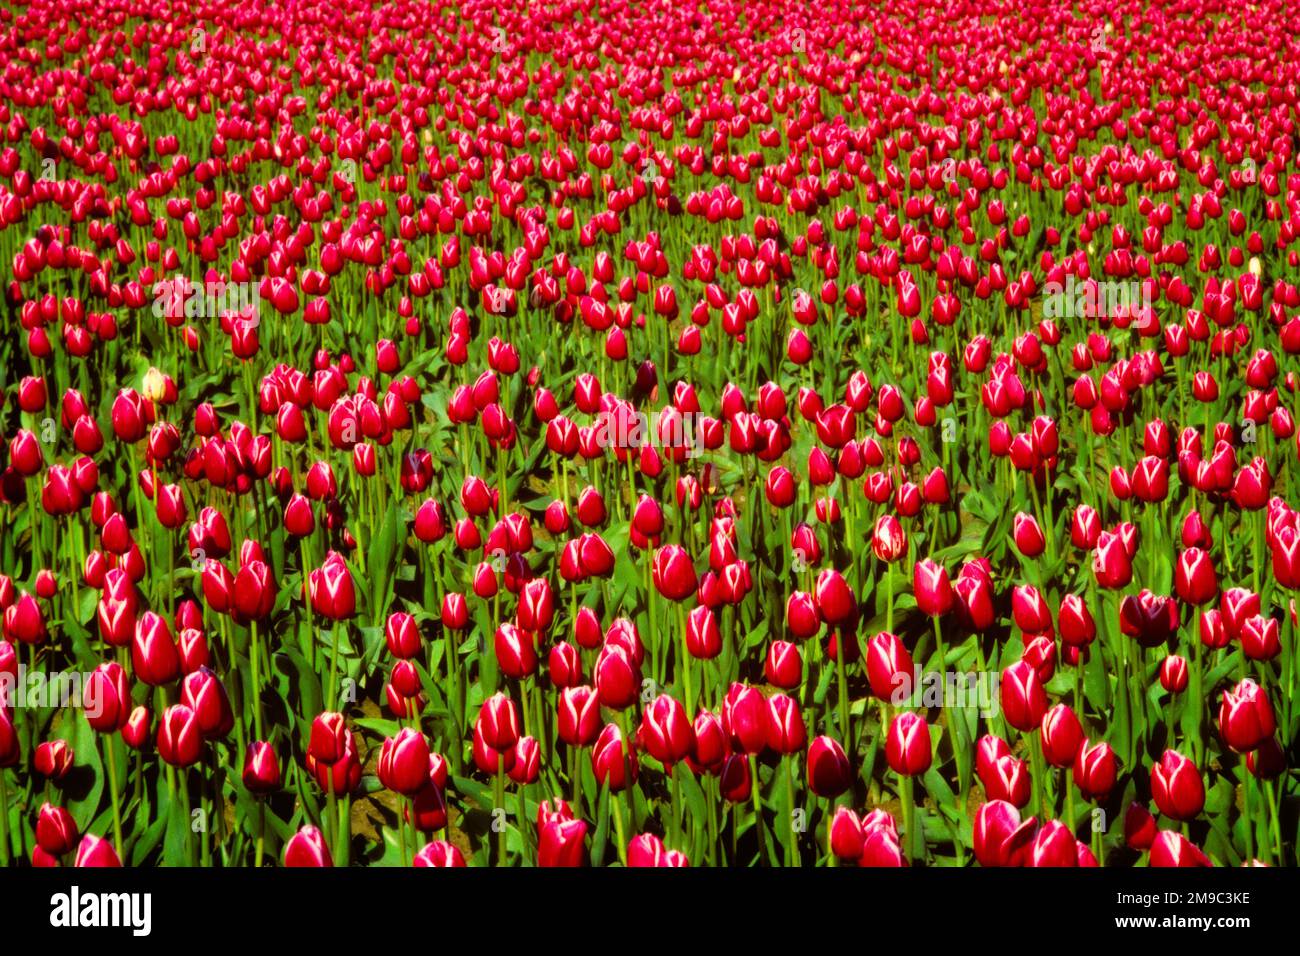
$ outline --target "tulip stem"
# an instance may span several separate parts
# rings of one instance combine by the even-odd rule
[[[253,714],[255,731],[257,740],[263,740],[261,712],[259,665],[259,641],[257,623],[255,619],[249,622],[250,648],[250,658]],[[329,706],[333,706],[331,702]]]
[[[847,632],[848,628],[843,628],[837,637],[836,656],[837,701],[841,731],[846,751],[851,761],[856,753],[849,723],[849,705],[844,665],[844,659],[846,655],[845,643],[850,638]]]
[[[497,835],[497,855],[496,866],[505,866],[507,849],[506,838],[506,829],[504,825],[504,820],[497,816],[496,810],[504,814],[505,809],[504,790],[505,771],[504,766],[504,754],[498,753],[498,767],[494,783],[494,829]]]
[[[759,854],[758,858],[761,863],[765,854],[761,800],[757,758],[752,753],[749,758],[752,779],[751,784],[751,793],[755,816],[755,832],[758,843]]]
[[[255,847],[254,867],[258,869],[261,868],[263,859],[266,825],[266,804],[265,799],[259,799],[258,830]]]
[[[1030,753],[1034,803],[1038,807],[1043,821],[1049,819],[1048,805],[1046,797],[1046,786],[1045,773],[1041,743],[1041,729],[1025,736],[1025,741]]]
[[[886,593],[887,600],[886,605],[886,632],[893,633],[893,579],[892,562],[886,562],[885,569]]]
[[[619,800],[612,789],[606,784],[604,788],[606,795],[614,820],[618,843],[617,849],[620,861],[625,868],[627,864],[627,843]]]
[[[900,789],[899,793],[902,810],[904,833],[903,848],[905,857],[909,865],[914,860],[916,844],[915,835],[915,819],[916,815],[914,802],[913,781],[910,776],[900,775]]]
[[[681,810],[682,806],[680,775],[678,771],[679,764],[672,764],[668,769],[672,790],[672,808],[673,840],[676,849],[687,852],[688,848],[685,843],[683,835],[683,822]]]
[[[1246,839],[1246,861],[1248,862],[1254,858],[1254,822],[1251,811],[1253,774],[1250,773],[1244,759],[1238,763],[1244,777],[1244,812],[1242,818]]]
[[[5,772],[0,769],[0,865],[9,866],[11,858],[11,846],[9,824],[9,806],[8,789],[5,780]]]
[[[695,708],[691,676],[691,658],[688,651],[683,605],[680,601],[675,603],[681,654],[680,662],[682,669],[684,681],[684,703],[686,713],[689,719]]]
[[[577,745],[569,747],[569,776],[572,789],[573,808],[576,817],[582,817],[581,784],[579,767],[580,749]]]
[[[117,735],[111,732],[104,737],[114,826],[114,846],[119,859],[122,860],[122,837],[120,799],[114,741]]]
[[[350,799],[346,793],[340,803],[340,819],[338,829],[338,838],[334,864],[348,867],[350,854]]]
[[[783,761],[785,768],[785,783],[787,806],[788,843],[787,848],[787,866],[799,866],[799,858],[796,843],[795,812],[794,781],[793,765],[796,759],[793,754],[788,754]]]
[[[304,607],[306,614],[308,641],[310,652],[309,662],[314,672],[319,670],[317,649],[314,632],[313,612],[308,585],[308,580],[310,569],[310,563],[308,555],[307,539],[306,536],[299,538],[300,561],[302,582],[304,586]]]
[[[335,696],[337,683],[338,661],[338,633],[339,625],[336,621],[331,629],[331,652],[330,669],[327,687],[326,705],[331,708],[335,706]]]

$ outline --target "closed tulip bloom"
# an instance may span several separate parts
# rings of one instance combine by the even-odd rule
[[[441,608],[441,621],[444,628],[453,631],[459,631],[467,628],[469,620],[468,606],[464,595],[458,592],[449,592],[444,597]]]
[[[513,748],[519,737],[519,718],[517,709],[513,701],[503,693],[497,693],[483,702],[480,709],[477,725],[481,730],[484,741],[495,750],[504,751]]]
[[[537,865],[541,867],[579,867],[585,864],[585,839],[588,827],[584,820],[549,820],[541,827],[538,838]]]
[[[339,712],[323,712],[314,719],[310,734],[307,752],[313,759],[327,764],[331,764],[343,758],[345,752],[351,744],[351,734],[347,727],[345,717]]]
[[[414,858],[413,865],[418,868],[442,867],[449,868],[462,868],[467,865],[460,850],[452,844],[439,840],[435,840],[423,847]]]
[[[600,702],[594,689],[587,685],[561,689],[557,703],[557,733],[561,740],[570,746],[586,746],[594,742],[601,731]]]
[[[694,593],[698,584],[698,580],[690,555],[678,545],[668,545],[659,549],[655,554],[652,571],[653,582],[659,593],[670,600],[680,601]]]
[[[821,629],[822,621],[818,606],[812,595],[801,591],[796,591],[791,593],[786,605],[786,625],[791,636],[800,640],[813,636]]]
[[[259,621],[267,618],[273,608],[276,596],[276,585],[269,566],[263,560],[252,560],[242,565],[235,577],[231,598],[231,614],[236,623],[245,624],[251,621]]]
[[[865,840],[862,824],[856,813],[847,807],[839,806],[836,810],[831,825],[831,849],[835,856],[842,860],[856,860],[861,857]]]
[[[1271,660],[1281,654],[1282,650],[1279,625],[1276,619],[1256,615],[1247,619],[1241,627],[1240,638],[1243,654],[1247,659],[1264,661]]]
[[[44,617],[37,599],[33,595],[23,592],[3,612],[3,633],[6,640],[32,645],[42,643],[47,635]]]
[[[245,788],[255,794],[262,795],[278,791],[281,786],[281,770],[273,747],[266,741],[253,741],[248,745],[242,777]]]
[[[114,732],[125,724],[131,708],[130,688],[124,669],[114,661],[98,666],[88,677],[84,686],[82,703],[88,722],[92,728],[102,733]]]
[[[593,775],[600,786],[608,786],[611,792],[619,792],[636,781],[639,769],[636,747],[632,741],[625,741],[622,732],[616,724],[607,724],[601,731],[592,749],[591,756]]]
[[[433,499],[426,499],[416,511],[413,528],[416,538],[426,544],[437,542],[445,536],[447,531],[447,522],[441,504]]]
[[[807,730],[797,702],[792,698],[784,694],[775,694],[767,700],[769,715],[768,726],[769,730],[768,743],[772,750],[780,754],[792,754],[803,750],[807,742]]]
[[[1079,750],[1075,758],[1073,768],[1073,780],[1084,796],[1095,801],[1102,801],[1109,795],[1115,784],[1118,773],[1118,759],[1109,745],[1105,741],[1094,744],[1085,743]]]
[[[687,763],[696,774],[709,773],[717,773],[729,751],[729,742],[720,717],[707,710],[700,710],[692,724],[694,739],[693,751]]]
[[[494,649],[498,665],[504,675],[516,680],[521,680],[535,673],[538,665],[535,643],[531,634],[506,621],[494,633]]]
[[[832,799],[847,791],[852,782],[852,769],[842,747],[837,741],[828,736],[820,736],[813,739],[808,748],[807,763],[808,786],[818,796],[828,799]]]
[[[873,553],[881,561],[894,562],[906,555],[908,544],[907,537],[899,521],[893,515],[883,514],[877,520],[873,531],[872,542]]]
[[[1142,851],[1150,849],[1157,835],[1157,825],[1155,819],[1142,804],[1131,801],[1125,815],[1124,829],[1125,843],[1130,849]]]
[[[1265,691],[1253,680],[1245,678],[1230,691],[1223,692],[1219,714],[1220,733],[1225,743],[1238,753],[1247,753],[1271,738],[1277,729],[1275,714]]]
[[[624,710],[635,702],[639,693],[641,681],[640,670],[632,661],[626,649],[622,645],[612,644],[604,648],[597,660],[594,673],[596,690],[602,705],[617,710]]]
[[[914,569],[914,591],[918,608],[922,614],[933,617],[945,615],[952,607],[954,598],[951,584],[945,569],[928,558],[924,558],[916,562]]]
[[[985,767],[980,769],[978,774],[986,792],[987,799],[1008,802],[1019,808],[1027,807],[1032,793],[1032,780],[1028,764],[1008,753],[998,757]]]
[[[574,639],[579,647],[590,650],[600,647],[603,636],[601,625],[594,611],[586,605],[579,607],[577,615],[574,621]]]
[[[572,643],[561,642],[552,646],[548,655],[547,668],[552,683],[558,689],[576,686],[582,683],[584,678],[580,653]]]
[[[75,760],[74,753],[64,740],[44,741],[37,746],[33,758],[34,769],[41,775],[52,781],[60,781],[71,769]]]
[[[329,620],[336,621],[345,620],[354,616],[356,607],[353,579],[344,559],[336,552],[330,551],[321,567],[312,570],[309,574],[309,591],[313,612]]]
[[[520,738],[514,749],[515,757],[515,762],[508,772],[510,779],[516,783],[523,785],[534,783],[539,779],[541,755],[540,747],[535,737],[525,736]]]
[[[132,647],[132,665],[135,676],[150,686],[157,686],[169,683],[179,677],[181,671],[179,653],[165,619],[150,611],[143,614],[137,624]]]
[[[418,655],[423,647],[418,627],[412,616],[405,612],[393,612],[387,619],[385,627],[385,639],[389,652],[400,660],[408,660]]]
[[[773,467],[768,473],[765,482],[765,494],[768,501],[773,507],[786,508],[793,504],[795,500],[796,488],[794,478],[788,469],[778,465]]]
[[[296,868],[301,867],[327,868],[333,866],[331,855],[323,834],[316,826],[305,825],[286,843],[284,854],[284,866]]]
[[[224,685],[212,670],[204,666],[185,677],[182,683],[182,703],[194,711],[201,734],[207,739],[220,739],[225,737],[234,726],[234,715]]]
[[[682,867],[689,866],[689,861],[680,852],[667,849],[660,838],[653,834],[643,834],[634,838],[629,844],[627,852],[627,867],[634,868]]]
[[[1118,589],[1127,586],[1132,578],[1132,569],[1131,560],[1122,538],[1117,534],[1103,531],[1098,538],[1094,551],[1092,564],[1094,575],[1099,586],[1108,589]]]
[[[123,866],[110,841],[90,834],[86,834],[78,847],[75,859],[74,866],[80,868],[114,868]]]
[[[740,684],[731,684],[723,703],[722,716],[723,726],[731,740],[733,749],[746,754],[759,754],[767,747],[770,736],[769,727],[770,713],[766,701],[757,689]]]
[[[1247,620],[1258,615],[1261,609],[1261,599],[1259,595],[1245,588],[1233,587],[1224,590],[1221,596],[1219,612],[1223,626],[1231,637],[1239,637]]]
[[[50,855],[57,857],[70,852],[77,843],[80,834],[72,815],[64,807],[56,807],[47,802],[40,807],[35,828],[36,841],[40,848]]]
[[[732,803],[743,803],[749,800],[752,792],[752,777],[750,772],[749,759],[745,754],[733,753],[724,758],[719,775],[720,792],[724,799]]]
[[[930,767],[932,760],[931,738],[928,725],[923,718],[913,712],[904,712],[894,716],[889,728],[886,743],[886,758],[890,768],[900,775],[913,776],[922,773]]]
[[[1024,557],[1037,557],[1044,551],[1046,543],[1042,530],[1034,517],[1023,512],[1019,512],[1014,516],[1013,527],[1013,538],[1017,548]]]
[[[1152,842],[1149,858],[1149,866],[1164,868],[1190,868],[1211,866],[1210,862],[1203,852],[1180,833],[1176,831],[1159,831]]]
[[[901,695],[910,688],[914,678],[915,665],[903,642],[894,634],[882,631],[867,642],[866,668],[872,694],[882,701],[900,703],[894,699],[896,695]]]
[[[1035,826],[1034,817],[1022,823],[1018,809],[1007,801],[991,800],[980,806],[974,819],[972,848],[977,860],[983,867],[1006,867],[1016,865],[1023,856],[1034,836]]]
[[[907,865],[897,834],[881,827],[865,831],[863,849],[858,866],[881,868],[900,868]]]
[[[953,587],[956,598],[954,605],[961,625],[977,633],[985,633],[994,623],[996,616],[992,584],[987,576],[976,573],[966,573],[965,567]]]
[[[765,663],[764,675],[769,683],[784,690],[789,690],[799,686],[802,680],[802,662],[797,645],[783,641],[773,641],[769,648]]]
[[[1198,548],[1190,548],[1180,553],[1175,567],[1175,586],[1179,598],[1185,602],[1195,605],[1203,605],[1213,600],[1218,592],[1218,583],[1212,560],[1208,553]]]
[[[1048,820],[1037,832],[1031,844],[1025,864],[1031,867],[1073,867],[1078,865],[1078,853],[1075,838],[1065,824],[1058,820]]]
[[[653,700],[643,713],[640,729],[639,740],[649,754],[669,768],[692,753],[694,745],[694,734],[692,724],[681,704],[670,696],[661,694]]]
[[[998,759],[1011,754],[1010,746],[1001,738],[990,734],[980,738],[976,745],[976,769],[981,778],[988,772],[992,770],[993,766]]]
[[[157,745],[159,756],[172,766],[187,767],[197,762],[201,754],[203,739],[195,712],[183,704],[170,706],[163,712],[157,732]]]
[[[700,605],[691,610],[686,619],[686,642],[688,653],[696,659],[705,660],[716,658],[722,652],[722,639],[715,614],[710,608]]]
[[[1100,518],[1096,510],[1085,504],[1081,504],[1073,511],[1071,526],[1071,541],[1074,547],[1085,550],[1095,547],[1099,539],[1102,530]]]
[[[141,750],[146,744],[150,730],[150,712],[145,706],[140,705],[131,710],[120,730],[123,741],[132,749]]]
[[[1047,708],[1047,697],[1036,670],[1027,661],[1019,661],[1004,670],[1000,684],[1000,701],[1002,711],[1007,723],[1024,733],[1029,733],[1040,725]]]
[[[1172,695],[1180,694],[1187,689],[1189,678],[1188,662],[1185,658],[1175,655],[1169,655],[1161,663],[1159,674],[1159,679],[1163,688]]]
[[[1074,762],[1080,748],[1084,741],[1083,731],[1078,719],[1068,705],[1061,703],[1053,707],[1044,715],[1041,726],[1041,745],[1044,756],[1050,765],[1060,768],[1070,767]]]
[[[378,776],[384,787],[397,793],[409,796],[417,792],[427,783],[430,753],[427,741],[421,733],[411,728],[403,728],[396,737],[384,739],[377,767]]]
[[[1096,625],[1084,600],[1080,595],[1068,594],[1062,598],[1058,615],[1059,633],[1064,644],[1074,647],[1087,647],[1096,637]]]
[[[1166,750],[1158,763],[1153,765],[1151,771],[1151,784],[1152,796],[1157,806],[1164,815],[1180,821],[1190,820],[1196,817],[1204,807],[1205,791],[1200,772],[1191,760],[1172,750]]]
[[[856,619],[857,609],[856,600],[852,590],[842,575],[834,569],[825,569],[817,576],[815,588],[815,603],[821,618],[833,627],[837,627]]]
[[[472,756],[476,767],[484,774],[493,775],[500,773],[508,773],[514,766],[516,759],[515,746],[499,750],[487,743],[483,735],[483,726],[481,722],[476,722],[473,729]]]

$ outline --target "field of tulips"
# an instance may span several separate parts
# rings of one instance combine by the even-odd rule
[[[1296,773],[1300,455],[1294,410],[1300,365],[1300,9],[1281,0],[896,1],[804,0],[14,0],[0,8],[0,470],[0,866],[1295,866],[1300,842],[1300,785]]]

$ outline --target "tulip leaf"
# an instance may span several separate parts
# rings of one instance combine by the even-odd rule
[[[163,854],[164,866],[173,867],[189,866],[190,862],[191,821],[189,816],[185,811],[184,802],[178,796],[168,799],[166,814],[167,822]],[[183,779],[177,785],[184,786]]]
[[[75,798],[70,787],[66,793],[66,806],[80,829],[85,832],[97,812],[106,787],[105,780],[106,774],[100,750],[101,746],[107,746],[111,738],[118,755],[119,781],[125,779],[123,760],[124,746],[118,737],[101,737],[90,727],[83,710],[77,709],[63,712],[59,730],[59,737],[65,740],[76,755],[77,762],[85,767],[89,788]],[[77,780],[84,775],[78,773]]]

